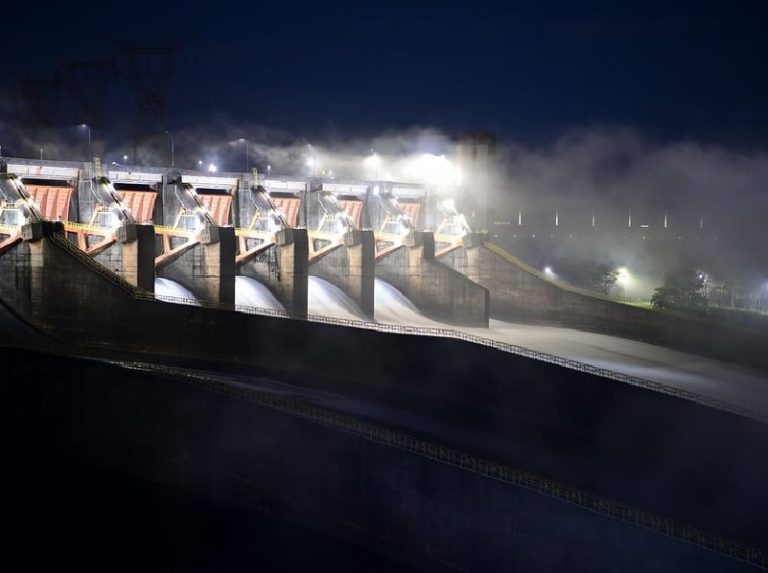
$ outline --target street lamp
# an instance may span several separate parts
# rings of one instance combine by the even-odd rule
[[[88,143],[88,153],[87,160],[90,161],[91,159],[91,127],[84,123],[79,126],[87,131]]]
[[[310,172],[314,171],[314,177],[318,177],[318,173],[319,165],[317,151],[311,144],[307,145],[309,152],[313,155],[307,160],[307,164],[310,168]]]
[[[246,165],[245,172],[249,172],[249,148],[250,142],[243,138],[241,138],[236,141],[239,143],[244,143],[245,145],[245,149]]]
[[[217,171],[217,167],[214,163],[210,163],[208,167],[208,172],[210,173],[214,173]]]
[[[617,270],[617,282],[622,288],[622,294],[623,300],[627,301],[626,300],[627,287],[631,280],[631,276],[629,272],[626,267],[622,267]]]
[[[365,163],[370,167],[375,174],[375,177],[377,181],[380,179],[380,169],[382,161],[379,155],[372,150],[371,149],[371,154],[365,159]]]
[[[163,133],[168,136],[170,141],[170,149],[171,167],[175,167],[175,157],[174,140],[173,135],[167,130]]]
[[[270,176],[271,174],[271,170],[272,166],[268,164],[267,167],[267,175]]]

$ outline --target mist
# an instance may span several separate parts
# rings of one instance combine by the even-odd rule
[[[532,145],[509,140],[498,141],[492,173],[484,175],[489,197],[489,215],[485,225],[491,236],[536,266],[550,264],[580,266],[597,263],[631,267],[637,273],[637,295],[647,296],[671,268],[682,265],[699,266],[719,273],[747,272],[751,281],[761,281],[768,275],[768,256],[755,246],[764,242],[762,226],[768,207],[768,151],[762,148],[740,149],[692,140],[657,141],[630,127],[594,127],[568,130],[545,145]],[[319,176],[328,179],[393,180],[430,185],[445,193],[453,188],[467,211],[473,208],[478,188],[470,175],[459,188],[460,171],[456,164],[456,135],[430,126],[355,136],[328,125],[307,135],[266,125],[236,122],[224,114],[212,117],[204,124],[189,125],[137,139],[128,132],[92,130],[91,154],[107,164],[170,165],[172,148],[175,167],[237,173],[252,169],[275,176]],[[89,156],[85,129],[79,125],[23,131],[8,123],[1,125],[3,154],[38,158],[41,148],[45,159],[84,160]],[[586,233],[612,238],[584,243]],[[563,280],[573,279],[574,272],[564,272]],[[658,244],[662,233],[668,244]]]

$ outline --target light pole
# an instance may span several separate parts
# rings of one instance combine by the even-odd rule
[[[241,138],[237,140],[240,143],[244,143],[245,145],[245,151],[246,165],[245,172],[247,173],[249,170],[249,146],[250,142],[247,139]]]
[[[627,299],[627,288],[631,280],[631,276],[629,272],[626,267],[622,267],[616,270],[617,276],[617,282],[622,288],[622,298],[625,303]]]
[[[271,174],[271,168],[272,168],[270,164],[268,164],[267,167],[267,176],[270,176]],[[0,149],[1,151],[1,147]]]
[[[87,160],[90,161],[91,159],[91,127],[84,123],[79,126],[87,131],[88,143],[88,153]]]
[[[365,163],[372,167],[375,174],[375,179],[377,182],[380,178],[381,157],[371,148],[371,154],[365,159]]]
[[[40,160],[43,161],[43,148],[40,148]]]
[[[163,133],[169,137],[170,145],[170,149],[171,167],[175,167],[175,157],[174,140],[173,135],[167,130]]]
[[[314,173],[314,177],[318,177],[318,168],[319,170],[317,151],[311,144],[308,144],[308,148],[312,156],[308,161],[308,165],[313,169]]]

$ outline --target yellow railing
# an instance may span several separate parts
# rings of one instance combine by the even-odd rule
[[[64,221],[64,226],[67,231],[80,232],[84,232],[97,235],[104,236],[115,232],[115,229],[108,227],[104,227],[69,221]]]

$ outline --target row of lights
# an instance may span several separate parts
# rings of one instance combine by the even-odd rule
[[[444,155],[425,154],[418,158],[417,169],[423,177],[431,181],[438,182],[445,178],[445,174],[452,170],[456,171]],[[308,155],[306,163],[312,173],[316,178],[320,173],[324,176],[334,177],[333,170],[320,170],[320,162],[317,150],[312,144],[307,144]],[[382,157],[371,148],[369,155],[364,158],[364,164],[368,169],[372,177],[379,181],[381,177]],[[240,138],[230,143],[235,144],[244,144],[245,158],[245,172],[250,171],[250,141],[244,138]],[[175,167],[175,142],[172,132],[165,130],[163,135],[168,136],[171,167]],[[88,155],[90,159],[92,152],[92,127],[84,123],[79,125],[80,129],[84,130],[87,135],[88,145]],[[219,170],[215,162],[210,162],[207,167],[208,173],[215,173]],[[198,160],[198,169],[205,169],[203,160]],[[44,148],[40,148],[40,160],[44,159]],[[271,174],[272,166],[267,164],[267,175]],[[458,172],[453,174],[455,182],[459,182]],[[128,155],[122,155],[124,165],[128,160]],[[2,146],[0,146],[0,157],[2,157]],[[113,161],[112,165],[118,165],[117,161]]]

